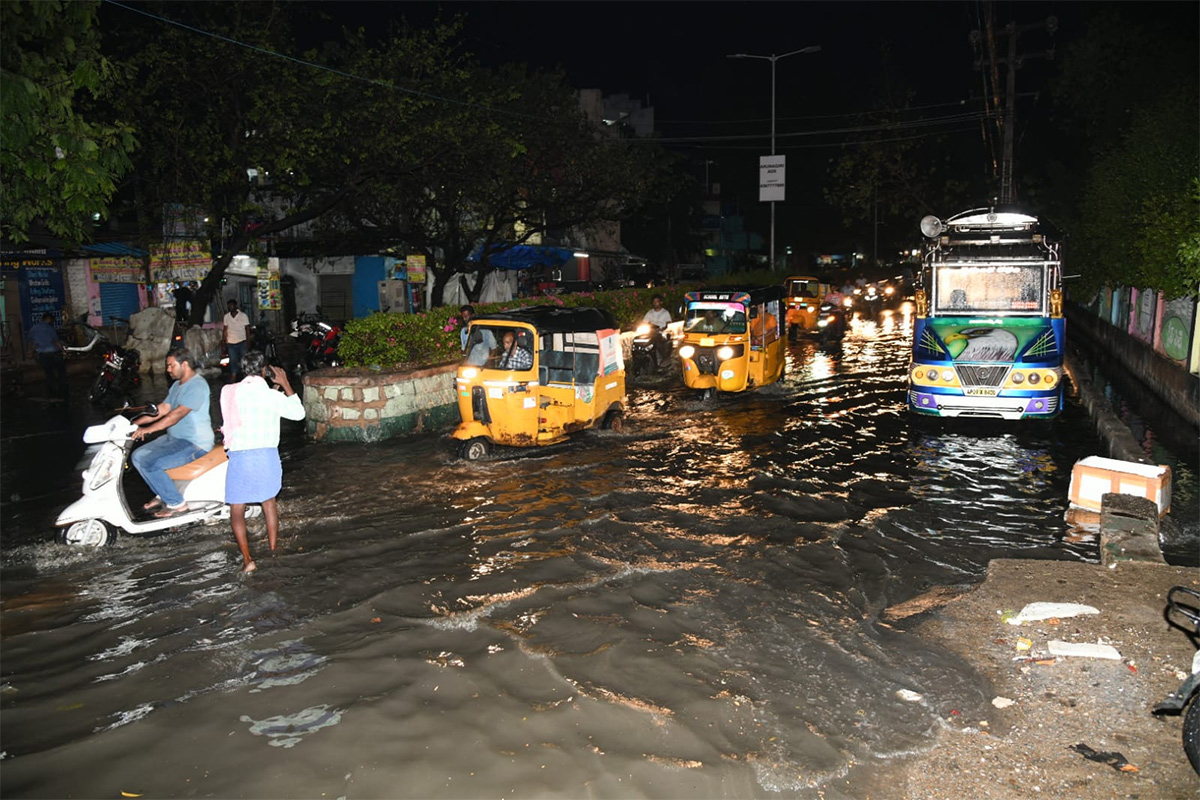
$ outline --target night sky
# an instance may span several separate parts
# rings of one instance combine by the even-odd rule
[[[861,125],[857,114],[871,109],[881,85],[894,82],[908,87],[921,117],[932,118],[977,109],[983,87],[968,33],[980,25],[981,4],[970,2],[607,2],[342,3],[336,6],[339,18],[382,31],[389,19],[403,17],[420,26],[431,22],[438,11],[467,14],[466,45],[484,63],[515,61],[546,68],[561,67],[576,88],[600,87],[606,94],[627,93],[654,106],[658,133],[691,161],[698,176],[707,162],[711,181],[720,182],[723,202],[748,216],[750,225],[765,235],[768,229],[766,205],[757,201],[758,156],[770,153],[771,105],[771,62],[760,59],[729,59],[727,54],[773,55],[819,44],[819,53],[793,55],[776,62],[776,151],[788,156],[788,201],[777,205],[777,250],[791,242],[804,249],[840,249],[864,243],[847,241],[840,216],[823,201],[824,170],[853,134],[819,132]],[[1082,29],[1085,3],[1022,2],[997,4],[997,22],[1034,22],[1055,13],[1060,27],[1054,39],[1038,31],[1023,35],[1022,47],[1049,47]],[[966,147],[981,140],[977,120],[928,129],[967,138]],[[1048,67],[1030,61],[1018,76],[1028,86],[1045,83]],[[760,138],[722,141],[716,138],[751,134]],[[982,144],[979,161],[963,169],[983,170]]]

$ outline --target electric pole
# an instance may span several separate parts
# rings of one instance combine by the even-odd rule
[[[1001,162],[1000,187],[1000,202],[1006,204],[1013,203],[1016,198],[1014,183],[1014,152],[1016,117],[1016,72],[1027,59],[1044,58],[1051,60],[1055,56],[1053,47],[1043,52],[1018,54],[1017,47],[1020,34],[1031,30],[1043,29],[1051,36],[1057,31],[1057,19],[1053,15],[1040,22],[1021,25],[1011,22],[999,31],[993,25],[991,4],[986,4],[988,14],[985,31],[972,30],[969,39],[978,52],[974,67],[981,70],[987,65],[986,74],[991,77],[992,90],[986,99],[993,112],[998,112],[999,66],[1005,66],[1006,78],[1003,112],[999,117],[999,123],[1003,138],[1003,156]],[[1007,36],[1007,54],[1000,57],[996,43],[996,36]]]

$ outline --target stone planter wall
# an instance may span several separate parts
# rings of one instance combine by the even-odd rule
[[[304,376],[303,400],[306,412],[306,432],[313,440],[335,442],[374,442],[413,432],[435,430],[459,423],[455,383],[457,363],[399,373],[333,368],[313,371]]]

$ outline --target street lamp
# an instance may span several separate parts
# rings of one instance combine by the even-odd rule
[[[743,53],[730,54],[726,57],[739,59],[750,58],[771,61],[771,156],[775,155],[776,91],[776,70],[775,65],[778,60],[797,54],[812,53],[822,50],[820,45],[813,45],[780,55],[755,55]],[[775,200],[770,200],[770,269],[775,270]]]

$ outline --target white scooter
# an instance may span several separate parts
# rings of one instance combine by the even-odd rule
[[[58,540],[63,544],[86,546],[106,546],[115,542],[118,529],[136,535],[153,533],[200,522],[208,523],[229,519],[229,506],[224,502],[227,456],[220,445],[193,462],[166,471],[175,482],[189,507],[187,512],[164,518],[147,515],[134,518],[125,497],[122,478],[133,443],[132,434],[139,428],[124,413],[135,412],[133,418],[146,414],[157,415],[157,405],[149,404],[145,406],[125,407],[105,424],[87,427],[82,440],[89,445],[98,446],[87,469],[83,471],[83,496],[61,512],[55,524],[60,529]],[[261,515],[261,506],[249,505],[246,509],[247,519]]]

